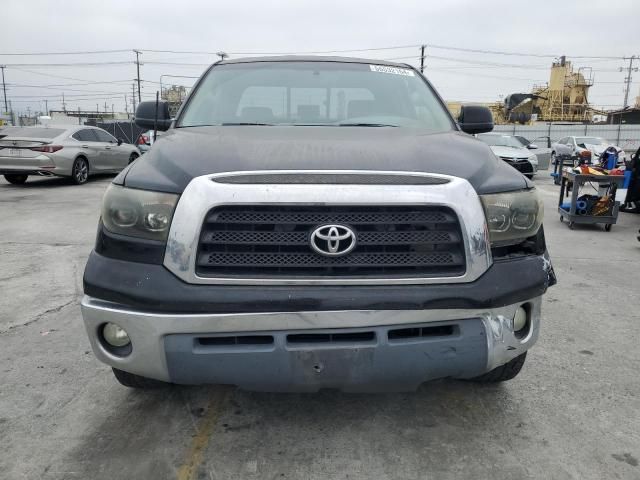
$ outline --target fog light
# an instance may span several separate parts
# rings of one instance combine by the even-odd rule
[[[517,310],[514,317],[513,322],[513,328],[514,332],[518,332],[522,330],[526,327],[527,323],[527,312],[524,307],[520,306]]]
[[[114,347],[123,347],[130,344],[130,339],[127,333],[123,328],[116,324],[112,323],[108,323],[103,326],[102,332],[104,340],[110,345]]]

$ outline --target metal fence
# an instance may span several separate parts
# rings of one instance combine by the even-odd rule
[[[121,139],[126,143],[134,144],[141,133],[147,130],[136,125],[131,121],[117,121],[115,122],[92,122],[94,123],[87,122],[86,124],[91,124],[107,131],[115,137]]]
[[[523,136],[534,143],[539,143],[539,147],[546,147],[546,137],[550,137],[552,143],[566,136],[590,136],[601,137],[613,144],[617,145],[628,152],[633,152],[640,147],[640,125],[579,125],[553,124],[548,124],[520,125],[517,124],[509,125],[496,125],[494,131]]]

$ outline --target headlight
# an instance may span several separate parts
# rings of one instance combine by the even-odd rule
[[[103,199],[102,214],[102,221],[106,229],[114,233],[153,240],[166,241],[173,213],[178,199],[178,195],[150,191],[131,189],[111,184],[108,188]]]
[[[536,234],[542,223],[544,211],[542,202],[534,189],[497,194],[481,195],[481,199],[484,207],[491,242],[493,246],[502,245],[516,244]]]

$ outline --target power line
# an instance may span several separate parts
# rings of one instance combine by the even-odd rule
[[[348,53],[396,50],[422,47],[420,43],[415,44],[362,48],[326,50],[291,51],[248,51],[228,52],[233,55],[270,55],[325,54]],[[542,58],[558,58],[560,53],[541,53],[469,48],[447,45],[442,45],[425,42],[430,48],[444,50],[477,54]],[[113,50],[75,51],[49,52],[8,52],[0,53],[0,56],[47,56],[70,55],[92,55],[130,52],[132,49],[115,49]],[[136,49],[140,52],[177,54],[208,55],[215,55],[219,52],[204,51],[169,50],[152,49]],[[620,60],[623,56],[587,55],[566,55],[575,59],[583,59]]]
[[[6,64],[6,66],[11,68],[20,67],[37,67],[35,68],[44,67],[50,68],[55,67],[75,67],[82,66],[87,67],[91,66],[120,65],[130,65],[134,62],[128,61],[109,61],[107,62],[83,62],[61,63],[22,63]]]
[[[38,72],[20,68],[16,68],[14,67],[11,69],[15,70],[42,76],[45,76],[54,78],[58,78],[68,80],[85,82],[89,82],[89,80],[63,76],[47,73]]]
[[[73,55],[96,54],[119,53],[127,52],[131,51],[130,50],[107,50],[85,51],[58,52],[26,52],[14,53],[16,52],[8,53],[0,53],[0,56],[43,56],[66,55]]]
[[[378,51],[400,49],[419,47],[421,45],[419,44],[412,45],[394,46],[359,49],[339,50],[317,51],[293,52],[285,52],[281,51],[277,52],[261,52],[257,51],[249,52],[226,52],[231,55],[285,55],[308,54],[318,54],[341,53],[355,52]],[[166,50],[145,49],[141,49],[142,52],[157,53],[185,54],[208,55],[216,55],[220,52],[198,51],[188,51]]]

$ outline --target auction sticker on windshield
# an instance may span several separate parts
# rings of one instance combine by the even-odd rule
[[[388,66],[378,65],[369,65],[371,70],[371,71],[385,73],[408,76],[414,76],[414,72],[412,70]]]

